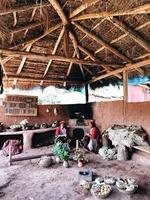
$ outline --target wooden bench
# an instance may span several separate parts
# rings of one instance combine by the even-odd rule
[[[134,147],[135,151],[132,156],[132,160],[136,161],[137,162],[143,164],[141,165],[146,165],[150,166],[150,146],[134,146],[133,149]]]
[[[144,152],[150,154],[150,146],[133,146],[134,149]]]
[[[55,129],[56,128],[45,128],[47,129],[43,129],[27,130],[23,131],[9,132],[1,132],[0,135],[1,136],[17,135],[23,135],[23,150],[27,150],[32,148],[32,139],[34,134],[39,133],[46,133],[50,132],[49,133],[53,131],[54,133]]]

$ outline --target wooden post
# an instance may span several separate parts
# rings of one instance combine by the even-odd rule
[[[123,71],[123,92],[124,98],[124,102],[128,102],[128,71],[124,70],[126,71]]]
[[[88,88],[88,84],[86,84],[85,87],[85,93],[86,99],[86,103],[88,103],[89,99],[89,93]]]
[[[9,166],[13,165],[12,164],[12,161],[11,163],[12,159],[12,154],[11,153],[12,147],[10,145],[9,150]]]

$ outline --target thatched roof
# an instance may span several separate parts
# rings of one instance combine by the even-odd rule
[[[88,83],[95,83],[102,84],[110,82],[116,82],[122,79],[122,71],[129,70],[129,76],[145,74],[149,76],[150,56],[150,0],[60,0],[0,0],[0,52],[1,58],[0,62],[5,75],[5,86],[8,87],[14,84],[27,88],[34,85],[39,85],[62,84],[76,85]]]

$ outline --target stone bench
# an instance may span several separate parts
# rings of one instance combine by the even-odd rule
[[[34,134],[38,133],[42,133],[42,134],[50,132],[49,133],[56,131],[55,130],[55,128],[45,128],[47,129],[43,129],[27,130],[22,131],[10,132],[1,132],[0,135],[1,136],[17,135],[23,135],[23,150],[27,150],[32,148],[32,139]]]

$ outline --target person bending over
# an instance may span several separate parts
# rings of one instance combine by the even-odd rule
[[[100,131],[97,127],[94,120],[90,120],[89,122],[90,132],[90,140],[88,146],[88,148],[89,150],[97,153],[99,148],[100,148],[101,138]]]

